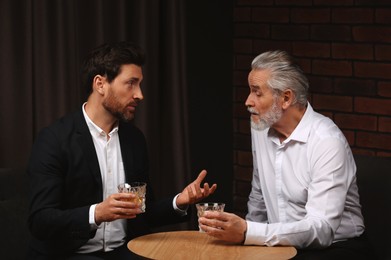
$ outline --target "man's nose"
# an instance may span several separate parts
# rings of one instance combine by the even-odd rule
[[[140,86],[139,86],[135,89],[134,98],[135,99],[141,100],[140,101],[144,99],[144,97]]]
[[[251,100],[250,95],[249,95],[246,100],[245,102],[245,106],[248,107],[253,107],[254,105],[253,101]]]

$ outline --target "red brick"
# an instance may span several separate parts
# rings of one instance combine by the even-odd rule
[[[248,86],[248,79],[247,81],[249,70],[250,72],[250,67],[248,70],[242,71],[235,70],[234,73],[233,77],[234,85],[237,86]]]
[[[311,27],[311,40],[324,41],[350,41],[351,39],[351,31],[350,26],[344,25],[314,25],[312,26]]]
[[[241,37],[260,38],[269,38],[270,34],[269,26],[265,24],[262,25],[260,24],[242,23],[244,24],[235,24],[234,29],[234,36],[237,37]]]
[[[272,5],[274,4],[274,0],[261,0],[263,1],[255,0],[237,0],[237,5],[241,5],[256,6],[265,6]]]
[[[343,133],[347,141],[351,147],[355,144],[355,133],[354,131],[342,130],[341,130]]]
[[[346,112],[350,112],[353,110],[352,107],[352,97],[340,96],[322,95],[314,94],[313,97],[313,101],[312,101],[314,108],[318,109],[322,109],[336,111]]]
[[[364,44],[342,43],[335,43],[333,44],[332,45],[332,56],[333,58],[342,59],[349,59],[368,60],[372,60],[374,59],[373,48],[371,44]]]
[[[295,60],[298,65],[303,71],[306,75],[307,74],[311,73],[312,69],[311,68],[311,60],[309,59],[300,58],[296,58]]]
[[[379,117],[379,131],[382,132],[387,132],[391,133],[391,117]]]
[[[250,124],[250,118],[246,119],[240,119],[238,123],[239,123],[239,132],[243,134],[248,134],[249,136],[251,132],[250,129],[251,129]]]
[[[252,166],[253,161],[252,159],[252,155],[251,151],[238,151],[237,154],[238,160],[238,164],[242,166]]]
[[[296,6],[311,6],[312,4],[312,0],[294,0],[296,1],[288,0],[275,0],[275,4],[278,5]]]
[[[376,153],[377,156],[382,157],[391,157],[391,152],[386,152],[380,151]]]
[[[233,129],[233,133],[235,134],[240,133],[239,130],[239,119],[237,119],[233,117],[232,121]]]
[[[375,116],[366,115],[346,114],[342,114],[339,113],[335,114],[334,119],[335,123],[341,128],[346,129],[356,129],[361,130],[376,131],[377,129],[377,117]]]
[[[245,167],[237,165],[235,165],[234,168],[234,176],[235,180],[248,181],[250,182],[252,179],[252,167]]]
[[[296,56],[309,57],[325,58],[329,58],[331,53],[330,50],[330,44],[326,43],[312,42],[294,42],[292,46],[293,52],[292,54]]]
[[[293,8],[291,12],[291,22],[296,23],[329,23],[330,21],[330,8],[309,8],[311,9],[305,8]]]
[[[367,23],[373,23],[374,19],[374,13],[373,9],[369,8],[354,8],[350,7],[348,8],[334,8],[332,12],[332,22],[335,23],[360,24]]]
[[[314,76],[310,75],[312,76],[308,76],[308,78],[310,86],[310,92],[313,93],[331,93],[333,90],[333,81],[332,79],[328,77],[324,77]]]
[[[323,6],[323,5],[328,6],[349,6],[353,5],[354,1],[355,0],[314,0],[314,6],[320,5]]]
[[[247,109],[244,104],[238,103],[234,103],[233,107],[234,115],[235,117],[242,118],[248,118],[249,114],[247,110]]]
[[[391,61],[391,46],[389,45],[376,45],[375,48],[375,54],[376,60],[383,61]]]
[[[335,81],[335,86],[334,87],[335,93],[356,96],[360,95],[363,96],[373,96],[377,95],[376,88],[376,84],[375,80],[370,80],[354,78],[336,78]]]
[[[249,135],[239,134],[234,134],[233,142],[233,146],[235,150],[236,149],[244,151],[251,151],[251,138]]]
[[[326,117],[327,117],[333,120],[333,112],[325,111],[318,111],[318,112]]]
[[[248,196],[236,196],[236,194],[234,197],[233,204],[235,214],[244,218],[247,212],[247,208]]]
[[[391,82],[379,82],[378,85],[378,93],[380,96],[387,97],[391,97]]]
[[[368,149],[364,149],[352,147],[352,150],[353,154],[358,155],[374,156],[376,155],[376,152],[373,151]]]
[[[234,21],[237,22],[246,22],[251,21],[251,8],[249,7],[240,7],[242,8],[237,7],[235,9],[234,7],[234,12],[233,17],[234,15]]]
[[[251,182],[247,181],[235,181],[235,191],[234,191],[236,195],[244,197],[248,197],[249,193],[250,195],[251,187]]]
[[[235,69],[242,69],[250,71],[251,69],[251,63],[254,57],[251,55],[236,55],[235,58]]]
[[[234,87],[235,98],[234,96],[234,101],[238,103],[243,103],[243,106],[250,92],[248,87],[236,87],[235,89]]]
[[[236,165],[238,162],[238,150],[233,150],[233,158],[232,156],[233,160],[233,164]]]
[[[387,8],[377,8],[375,14],[376,23],[379,23],[390,24],[391,20],[390,22],[391,13],[391,9]]]
[[[355,3],[355,5],[360,6],[358,5],[369,6],[383,6],[387,5],[390,6],[391,4],[391,2],[388,0],[356,0]]]
[[[334,60],[314,60],[313,63],[312,68],[312,72],[317,75],[321,75],[340,76],[351,76],[352,74],[352,63],[348,61]]]
[[[356,143],[358,147],[372,148],[379,149],[389,150],[391,146],[391,135],[389,134],[370,133],[368,132],[357,132],[356,135]]]
[[[253,8],[252,17],[252,21],[256,22],[277,23],[288,23],[289,21],[289,9],[287,8]]]
[[[309,26],[303,25],[274,25],[273,27],[272,25],[271,35],[272,39],[276,39],[295,40],[305,40],[309,39]]]
[[[363,42],[367,42],[374,43],[372,42],[381,43],[391,43],[391,27],[369,26],[356,26],[358,27],[353,27],[352,32],[353,37],[354,41]]]
[[[248,39],[234,39],[234,50],[235,54],[248,54],[252,53],[252,40]]]
[[[254,40],[254,52],[257,54],[263,53],[263,52],[271,50],[284,50],[289,52],[290,54],[291,52],[291,46],[290,42],[284,41],[263,40]]]
[[[391,72],[390,74],[391,68],[391,64],[389,63],[379,63],[359,62],[355,62],[354,64],[355,76],[360,77],[384,79],[391,79]]]
[[[391,100],[389,99],[372,98],[360,97],[356,97],[354,103],[355,111],[357,112],[369,114],[386,115],[391,115]]]

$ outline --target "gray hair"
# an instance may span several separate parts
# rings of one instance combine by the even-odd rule
[[[293,59],[287,52],[279,50],[271,51],[265,52],[259,55],[253,60],[251,64],[252,70],[263,70],[265,69],[271,71],[271,78],[267,82],[268,86],[277,94],[278,92],[282,92],[288,89],[292,90],[294,94],[293,104],[298,104],[306,106],[307,102],[307,94],[309,86],[308,80],[299,66],[295,63]]]

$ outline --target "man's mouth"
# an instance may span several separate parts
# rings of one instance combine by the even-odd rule
[[[252,108],[249,108],[247,109],[250,114],[253,115],[259,115],[259,114],[256,110]]]
[[[129,103],[127,106],[127,108],[134,110],[135,110],[138,104],[136,103]]]

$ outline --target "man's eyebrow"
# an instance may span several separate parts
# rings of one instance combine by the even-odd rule
[[[140,78],[136,77],[131,77],[127,80],[130,81],[140,81]]]

